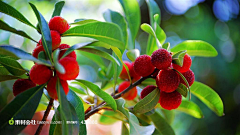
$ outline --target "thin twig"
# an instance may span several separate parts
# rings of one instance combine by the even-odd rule
[[[46,110],[43,117],[42,121],[46,121],[46,120],[53,105],[53,103],[54,99],[52,98],[50,98],[50,100]],[[45,124],[40,124],[35,134],[35,135],[39,135],[41,132],[44,125]]]

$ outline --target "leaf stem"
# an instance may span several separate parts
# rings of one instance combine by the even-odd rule
[[[50,98],[50,100],[46,110],[43,117],[42,121],[46,121],[46,120],[53,105],[53,103],[54,99],[52,98]],[[40,124],[35,134],[35,135],[39,135],[41,132],[44,125],[45,124]]]
[[[144,77],[140,78],[139,80],[132,84],[127,88],[123,91],[122,92],[115,95],[111,94],[114,99],[118,99],[119,98],[129,91],[133,88],[140,84],[145,80],[149,78],[152,78],[152,75],[156,72],[158,72],[158,69],[155,69],[153,73],[151,75]],[[85,120],[88,119],[88,118],[102,109],[102,105],[103,106],[107,103],[104,101],[102,102],[98,105],[85,114]]]

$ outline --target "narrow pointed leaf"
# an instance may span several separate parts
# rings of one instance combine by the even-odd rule
[[[77,36],[88,37],[93,38],[113,46],[117,47],[124,50],[123,37],[121,30],[118,25],[117,25],[113,23],[103,22],[95,21],[97,22],[92,22],[79,25],[72,28],[71,28],[61,35],[64,37],[65,36]]]
[[[79,49],[85,46],[93,44],[93,42],[89,42],[85,43],[82,43],[74,45],[67,49],[67,50],[61,58],[61,59],[65,57],[69,54],[75,50]]]
[[[42,35],[42,42],[46,55],[47,53],[48,58],[51,62],[52,64],[52,59],[51,55],[52,51],[52,41],[50,31],[48,24],[42,15],[32,3],[29,3],[33,10],[38,20],[39,25]]]
[[[176,90],[177,91],[186,98],[187,96],[188,91],[187,87],[183,84],[181,82]]]
[[[117,108],[116,102],[115,101],[112,96],[111,96],[107,93],[99,88],[97,85],[85,80],[76,79],[78,80],[75,80],[83,84],[87,87],[95,94],[101,98],[114,110],[118,109]]]
[[[11,16],[16,19],[36,29],[36,27],[29,22],[21,13],[11,6],[7,4],[2,1],[0,1],[0,12],[1,12],[10,16]]]
[[[184,57],[187,52],[185,49],[184,51],[180,51],[173,55],[172,58],[172,63],[176,64],[182,67],[183,63]]]
[[[91,19],[75,19],[73,24],[72,22],[70,25],[80,25],[88,23],[97,22],[97,20]]]
[[[37,43],[37,41],[33,39],[23,31],[22,30],[18,30],[10,26],[6,23],[1,20],[0,21],[0,29],[14,33],[29,39]]]
[[[155,42],[157,43],[158,48],[161,48],[162,45],[161,44],[157,37],[157,36],[153,28],[148,24],[145,23],[141,25],[141,29],[149,34],[155,38]]]
[[[223,103],[220,97],[213,89],[206,85],[202,83],[196,81],[192,84],[191,89],[192,94],[199,98],[204,104],[205,104],[214,112],[219,116],[223,116],[224,114],[224,110]]]
[[[134,49],[132,50],[128,50],[126,54],[129,60],[132,60],[130,61],[134,62],[136,58],[140,56],[140,51],[138,49]]]
[[[151,111],[157,104],[159,100],[160,96],[160,90],[157,88],[154,90],[141,100],[135,105],[133,109],[135,111],[133,112],[140,113],[145,113]]]
[[[190,56],[194,56],[209,57],[214,57],[218,55],[218,53],[213,46],[206,42],[199,40],[187,40],[175,46],[170,50],[174,53],[175,53],[179,51],[186,50],[187,50],[187,52]]]
[[[58,59],[60,51],[61,50],[57,49],[53,52],[53,60],[55,69],[62,74],[65,74],[65,70],[63,66],[59,63]]]
[[[65,3],[65,1],[60,1],[56,3],[55,6],[54,11],[52,15],[52,19],[54,16],[60,16],[62,9]]]
[[[181,104],[176,110],[183,112],[192,116],[196,118],[200,118],[199,119],[204,117],[202,112],[198,105],[193,102],[185,100],[183,100]]]
[[[9,133],[14,134],[18,134],[27,126],[25,125],[19,125],[16,120],[31,120],[37,108],[41,98],[43,91],[43,89],[45,85],[39,85],[39,86],[31,88],[21,93],[14,98],[0,113],[0,134],[9,134]],[[12,117],[15,121],[12,126],[9,123],[9,119],[10,121]]]
[[[170,51],[170,43],[168,42],[164,44],[163,43],[162,48],[163,48],[167,50],[168,51]]]
[[[157,3],[153,0],[146,0],[146,1],[148,8],[149,12],[150,22],[151,26],[154,27],[154,23],[156,22],[159,26],[160,25],[161,19],[161,12],[159,8]],[[154,19],[154,15],[157,14],[159,15],[159,18],[155,21]]]
[[[9,58],[4,57],[0,57],[0,64],[6,68],[9,72],[10,73],[15,76],[19,76],[22,75],[27,72],[16,60]]]

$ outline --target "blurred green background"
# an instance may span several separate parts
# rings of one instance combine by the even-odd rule
[[[191,69],[194,71],[197,81],[203,82],[215,90],[223,100],[225,116],[219,117],[212,112],[200,101],[193,97],[192,100],[199,105],[202,110],[204,115],[204,119],[197,119],[182,113],[176,112],[175,120],[172,125],[177,135],[189,135],[193,134],[200,135],[206,135],[221,134],[225,135],[240,134],[240,46],[240,35],[239,0],[155,0],[161,9],[161,26],[168,37],[166,41],[171,43],[171,47],[185,40],[203,40],[213,45],[218,50],[219,56],[212,58],[206,58],[194,57]],[[67,0],[63,9],[61,16],[66,19],[70,23],[77,19],[94,19],[104,21],[102,13],[108,9],[122,13],[122,8],[117,0]],[[21,12],[28,19],[34,24],[37,24],[37,20],[28,2],[34,3],[38,9],[49,22],[56,0],[5,0],[3,1],[11,5]],[[10,44],[23,49],[30,53],[32,52],[36,44],[29,40],[2,30],[0,30],[0,44]],[[80,75],[77,77],[94,82],[99,80],[97,73],[99,67],[89,59],[78,53],[78,62],[80,65]],[[37,41],[41,38],[37,31],[26,25],[4,14],[0,13],[0,19],[5,21],[11,26],[24,31],[30,35]],[[13,99],[12,88],[14,81],[0,82],[0,110]],[[140,30],[137,39],[136,46],[144,55],[146,48],[148,35]],[[148,9],[144,0],[138,0],[141,8],[141,23],[149,23]],[[83,42],[91,41],[93,39],[85,38],[72,38],[64,37],[61,42],[71,45]],[[20,61],[23,67],[30,70],[34,62],[24,61]],[[125,55],[123,60],[128,60]]]

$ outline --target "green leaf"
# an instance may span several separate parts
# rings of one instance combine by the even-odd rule
[[[159,100],[160,96],[160,90],[157,88],[154,90],[141,100],[134,106],[133,111],[137,113],[145,113],[151,111],[157,104]]]
[[[52,50],[52,41],[50,31],[48,24],[42,15],[32,3],[29,3],[33,10],[38,20],[39,25],[42,35],[42,42],[45,52],[47,55],[51,63],[52,63],[52,56],[51,58]]]
[[[8,75],[9,73],[7,69],[3,66],[0,64],[0,75]]]
[[[51,124],[49,130],[49,135],[59,135],[63,134],[62,131],[62,124]],[[55,108],[55,113],[52,119],[52,121],[61,121],[60,114],[60,109],[59,106],[56,110]]]
[[[186,98],[187,96],[188,90],[186,86],[183,84],[181,82],[176,90],[178,92]]]
[[[64,37],[65,36],[77,36],[88,37],[93,38],[108,44],[119,48],[123,50],[124,49],[123,38],[121,30],[118,25],[114,24],[115,23],[101,22],[97,21],[95,22],[85,23],[71,28],[61,35]]]
[[[183,112],[192,116],[196,118],[200,118],[199,119],[204,117],[202,112],[198,105],[193,102],[185,100],[184,101],[183,99],[181,104],[176,110]]]
[[[60,1],[56,3],[55,2],[55,6],[54,11],[52,15],[52,19],[54,16],[60,16],[62,9],[65,3],[65,1]]]
[[[176,53],[172,56],[172,63],[176,64],[182,67],[183,63],[184,57],[187,52],[186,50],[182,50],[184,51],[180,51]]]
[[[59,63],[58,59],[60,51],[61,50],[57,49],[53,52],[53,60],[55,69],[62,74],[65,74],[65,70],[63,66]]]
[[[171,125],[173,123],[175,115],[174,110],[168,110],[161,108],[156,108],[155,111],[156,111],[163,116],[166,121]]]
[[[127,27],[127,23],[125,19],[120,13],[113,11],[109,9],[103,13],[104,18],[107,22],[111,22],[116,24],[121,28],[123,35],[124,47],[125,49],[128,42],[128,38]]]
[[[156,31],[155,29],[156,36],[160,43],[163,44],[164,43],[166,39],[166,35],[162,28],[157,24],[156,25]],[[153,16],[156,18],[159,16],[157,15]]]
[[[223,116],[224,114],[223,109],[224,111],[223,103],[221,99],[217,93],[212,89],[208,86],[202,83],[196,81],[192,84],[191,89],[192,94],[199,98],[199,99],[205,104],[214,112],[219,116]]]
[[[51,66],[51,63],[47,62],[49,61],[39,60],[37,59],[28,53],[18,48],[16,48],[10,45],[0,45],[0,55],[5,55],[10,56],[15,59],[19,59],[28,60],[36,62],[40,64],[45,64],[43,65]]]
[[[178,71],[179,70],[171,69],[177,72],[184,81],[186,83],[187,87],[189,90],[189,101],[191,98],[191,92],[189,84],[185,77],[182,75],[183,74]]]
[[[17,76],[7,75],[0,75],[0,82],[11,80],[19,79],[21,78]]]
[[[163,48],[167,50],[168,51],[170,51],[170,43],[168,42],[164,44],[163,43],[162,48]]]
[[[116,64],[120,65],[120,64],[116,58],[109,54],[103,51],[88,47],[83,47],[85,48],[81,48],[77,50],[88,52],[102,57],[116,63]]]
[[[175,133],[171,126],[167,123],[163,117],[157,112],[155,112],[155,113],[149,116],[156,128],[161,134],[166,135],[175,135]]]
[[[160,47],[162,46],[158,39],[156,34],[153,28],[148,24],[145,23],[141,25],[141,29],[149,34],[154,37],[155,37],[155,41],[156,40],[155,42],[157,43],[158,48],[162,48]]]
[[[83,43],[74,45],[67,49],[67,50],[61,58],[61,59],[65,57],[72,52],[77,49],[79,49],[85,46],[90,45],[94,42],[86,42],[88,43]]]
[[[86,95],[88,95],[83,91],[85,90],[80,89],[75,87],[69,86],[70,89],[79,94]]]
[[[101,115],[98,121],[100,124],[107,125],[111,125],[118,121],[122,121],[123,117],[124,116],[120,115],[121,114],[117,112],[104,110],[100,115]]]
[[[6,23],[1,20],[0,21],[0,29],[14,33],[29,39],[37,43],[37,41],[33,39],[23,31],[19,30],[16,29],[10,26]]]
[[[136,58],[140,56],[140,51],[137,49],[131,49],[133,50],[128,50],[126,54],[129,60],[132,60],[130,61],[134,62]]]
[[[95,84],[94,84],[91,82],[84,80],[77,79],[75,80],[83,84],[87,87],[95,94],[101,98],[115,111],[117,108],[116,102],[115,101],[112,96],[111,96],[107,93],[102,90]]]
[[[71,25],[80,25],[88,23],[97,22],[97,20],[91,19],[78,19],[74,20],[74,23],[69,24]]]
[[[125,123],[122,123],[122,128],[121,135],[129,135],[129,131]]]
[[[12,117],[13,119],[14,120],[31,120],[37,108],[41,98],[43,91],[43,89],[45,85],[39,85],[39,86],[31,88],[21,93],[14,98],[0,113],[0,134],[10,134],[8,133],[14,134],[18,134],[27,126],[25,125],[17,125],[16,121],[15,121],[14,125],[10,125],[9,123],[9,119],[10,121]]]
[[[67,121],[75,121],[79,122],[76,112],[74,108],[69,102],[62,87],[59,79],[57,79],[57,83],[56,86],[58,98],[60,105],[59,104],[60,117],[63,123],[62,124],[62,133],[66,135],[78,134],[79,130],[79,123],[77,124],[67,124]]]
[[[16,60],[10,58],[4,57],[0,57],[0,64],[6,68],[12,75],[17,76],[18,76],[22,75],[27,72]]]
[[[130,49],[135,49],[135,41],[139,28],[141,21],[140,8],[137,0],[130,0],[132,1],[126,0],[119,0],[119,1],[121,4],[123,8],[128,25],[129,30],[128,34],[129,34],[128,38],[129,40],[128,44],[129,43],[127,48]]]
[[[157,3],[153,0],[146,0],[147,5],[149,10],[150,23],[153,28],[154,26],[154,24],[155,22],[159,25],[161,21],[161,12],[159,8]],[[157,20],[155,21],[154,19],[154,15],[156,14],[160,15],[159,16]]]
[[[11,16],[16,19],[36,29],[36,27],[29,22],[21,13],[11,6],[1,1],[0,2],[0,12],[1,12],[10,16]]]
[[[154,129],[152,126],[141,126],[140,127],[139,122],[136,116],[128,111],[128,110],[124,108],[125,101],[122,99],[118,99],[117,101],[116,99],[117,106],[117,110],[119,111],[128,119],[130,128],[130,135],[136,135],[151,134],[153,133]]]
[[[82,101],[80,99],[76,94],[77,93],[73,92],[70,88],[68,95],[67,93],[67,98],[68,100],[73,106],[76,111],[78,119],[79,119],[78,124],[79,122],[79,135],[85,135],[87,134],[86,125],[87,124],[83,123],[85,119],[85,113]]]
[[[179,51],[186,50],[187,50],[187,53],[191,56],[195,56],[210,57],[214,57],[218,55],[218,53],[213,46],[206,42],[199,40],[187,40],[175,46],[170,50],[174,53],[175,53]]]

